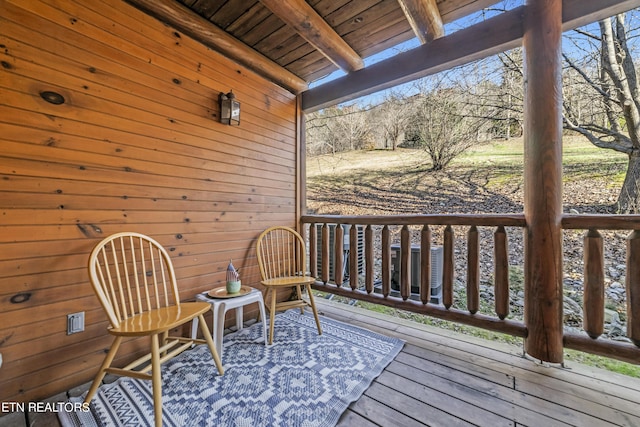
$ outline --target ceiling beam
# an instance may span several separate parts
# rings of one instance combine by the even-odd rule
[[[521,6],[472,26],[382,61],[360,70],[308,90],[302,93],[302,107],[304,112],[310,112],[348,101],[449,69],[469,63],[522,45],[523,31],[523,23],[526,6]],[[640,0],[563,0],[563,32],[640,6]]]
[[[205,45],[217,51],[268,79],[297,94],[308,88],[307,83],[302,79],[235,38],[209,21],[201,17],[177,1],[173,0],[126,0],[127,2]]]
[[[262,4],[289,26],[294,29],[297,33],[337,66],[348,73],[364,68],[364,63],[362,59],[333,29],[305,0],[260,0]]]
[[[397,0],[401,7],[414,32],[422,44],[427,43],[444,36],[444,28],[442,18],[435,0]]]

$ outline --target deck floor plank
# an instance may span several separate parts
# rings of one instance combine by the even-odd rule
[[[547,366],[523,357],[521,348],[503,343],[483,340],[347,305],[324,300],[318,302],[319,310],[329,317],[387,335],[403,339],[406,343],[402,351],[375,381],[360,401],[354,402],[350,409],[377,425],[387,425],[374,416],[369,418],[365,409],[375,401],[378,413],[388,413],[396,422],[394,411],[429,425],[443,425],[512,426],[575,426],[580,427],[621,426],[640,426],[640,383],[637,379],[572,362],[569,367]]]
[[[539,409],[536,400],[522,393],[519,393],[512,389],[488,382],[483,384],[481,380],[474,379],[465,373],[451,372],[449,378],[436,376],[428,372],[429,366],[422,365],[420,359],[415,358],[410,364],[391,364],[386,370],[397,373],[425,385],[429,390],[425,395],[427,400],[431,400],[434,395],[447,407],[454,407],[461,402],[465,402],[465,409],[461,411],[455,410],[455,413],[464,413],[467,419],[479,425],[507,425],[512,426],[514,421],[526,424],[553,426],[562,426],[567,424],[559,421],[551,414],[549,408]],[[467,408],[472,407],[482,409],[473,411]],[[409,388],[409,384],[404,387]]]
[[[526,370],[523,375],[516,378],[510,375],[508,377],[513,379],[512,389],[519,392],[552,402],[562,401],[567,406],[579,412],[583,412],[589,416],[602,419],[615,425],[640,425],[640,419],[632,414],[637,411],[637,405],[627,400],[593,391],[594,390],[568,383],[563,383],[556,379],[547,377],[535,378]],[[461,370],[470,374],[463,383],[483,391],[484,383],[473,379],[478,367],[472,363],[467,363],[462,369],[457,362],[451,362],[452,358],[442,356],[435,352],[422,348],[410,345],[406,345],[404,350],[396,360],[401,360],[407,357],[413,357],[417,359],[412,363],[416,365],[421,361],[422,369],[426,369],[431,373],[442,377],[447,375],[451,369]],[[546,387],[541,381],[553,381],[556,387]],[[493,393],[493,389],[486,389],[486,393]],[[536,381],[528,381],[532,378]]]

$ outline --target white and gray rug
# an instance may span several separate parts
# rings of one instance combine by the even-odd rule
[[[348,405],[359,398],[372,382],[400,351],[404,343],[396,338],[391,338],[321,316],[323,335],[318,336],[314,318],[310,314],[301,315],[299,310],[291,310],[276,316],[274,344],[270,346],[263,345],[260,324],[255,324],[238,332],[225,336],[223,362],[226,374],[219,376],[206,346],[199,346],[180,355],[163,366],[163,426],[303,426],[313,427],[334,426]],[[59,413],[63,426],[153,426],[153,402],[150,382],[123,377],[111,384],[102,386],[92,401],[90,412]],[[82,398],[75,398],[71,402],[80,402]]]

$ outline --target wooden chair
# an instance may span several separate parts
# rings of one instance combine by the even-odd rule
[[[269,344],[273,343],[275,312],[299,307],[302,313],[305,306],[310,306],[316,321],[318,332],[321,336],[322,332],[310,285],[315,282],[315,278],[306,275],[306,251],[304,242],[301,236],[292,228],[281,226],[274,226],[262,232],[257,241],[257,256],[262,279],[261,284],[266,287],[265,302],[270,315]],[[277,289],[282,288],[296,287],[296,299],[283,302],[277,302]],[[301,285],[305,287],[307,291],[309,302],[305,301],[302,297]]]
[[[138,233],[126,232],[112,235],[101,241],[93,250],[89,259],[89,274],[95,292],[110,322],[109,332],[115,338],[85,398],[85,404],[90,402],[106,373],[129,376],[135,378],[152,380],[155,426],[162,426],[161,364],[195,344],[207,344],[220,375],[224,374],[221,362],[203,315],[210,310],[210,304],[203,302],[181,303],[174,270],[167,251],[158,243],[149,237]],[[110,367],[124,337],[150,337],[151,352],[122,368]],[[169,331],[193,320],[197,317],[204,340],[169,336]]]

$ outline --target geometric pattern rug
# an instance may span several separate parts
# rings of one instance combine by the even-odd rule
[[[321,316],[323,335],[318,335],[313,316],[295,309],[276,315],[274,343],[270,347],[263,344],[261,324],[257,323],[224,337],[223,363],[226,374],[219,376],[206,345],[200,345],[185,352],[163,365],[163,426],[294,426],[317,427],[334,426],[352,401],[357,400],[375,379],[402,349],[405,342]],[[58,413],[62,426],[154,426],[151,381],[122,377],[113,383],[101,386],[92,401],[90,412]],[[83,397],[71,398],[70,402],[82,402]]]

